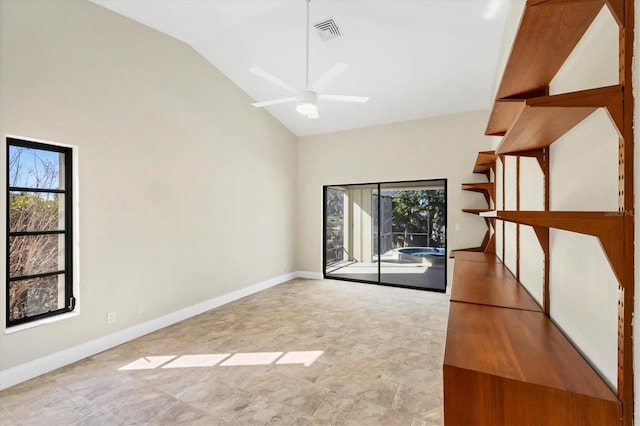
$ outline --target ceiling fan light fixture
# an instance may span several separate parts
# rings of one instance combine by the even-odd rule
[[[298,112],[303,115],[308,115],[317,113],[318,109],[316,104],[312,101],[302,101],[297,104],[296,108],[297,112]]]
[[[316,115],[318,110],[317,105],[317,96],[315,92],[308,90],[304,90],[306,91],[301,91],[298,95],[298,100],[296,108],[297,112],[303,115]]]

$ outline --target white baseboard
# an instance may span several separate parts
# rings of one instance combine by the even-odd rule
[[[131,327],[46,356],[5,370],[0,370],[0,390],[8,388],[22,382],[106,350],[147,334],[244,297],[296,278],[322,279],[322,274],[302,271],[285,274],[206,301]]]
[[[314,279],[319,280],[323,279],[323,275],[321,272],[303,271],[299,271],[296,273],[298,278],[310,279]]]

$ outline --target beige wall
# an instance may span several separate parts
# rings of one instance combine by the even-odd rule
[[[490,139],[483,136],[488,114],[487,110],[457,114],[323,135],[304,137],[300,139],[298,149],[298,228],[297,237],[298,269],[322,273],[322,185],[447,178],[448,185],[448,249],[479,246],[487,230],[483,218],[461,212],[462,208],[482,208],[487,206],[482,195],[459,190],[462,183],[485,180],[484,176],[472,174],[472,170],[478,151],[489,149]],[[455,224],[460,224],[460,231],[455,231]]]
[[[8,335],[0,331],[0,371],[295,270],[295,215],[296,137],[265,112],[249,106],[250,99],[189,46],[88,2],[73,0],[42,1],[22,0],[0,0],[0,135],[12,134],[78,146],[79,174],[80,316]],[[106,312],[116,311],[117,322],[106,325]],[[5,293],[0,291],[0,316],[5,318]],[[144,304],[144,314],[137,315],[137,304]],[[3,148],[0,161],[5,161]]]

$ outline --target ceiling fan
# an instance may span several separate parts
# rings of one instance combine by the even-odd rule
[[[309,6],[310,0],[306,0],[306,67],[305,88],[300,90],[262,69],[258,67],[251,67],[250,72],[294,94],[294,96],[252,103],[253,107],[263,107],[295,101],[297,103],[296,110],[301,114],[306,115],[308,119],[315,119],[319,118],[317,103],[318,100],[325,100],[345,102],[364,103],[368,101],[369,97],[361,96],[337,95],[324,94],[320,93],[332,81],[341,73],[348,68],[347,64],[341,62],[337,63],[310,85],[309,80]]]

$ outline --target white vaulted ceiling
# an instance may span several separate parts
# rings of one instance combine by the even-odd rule
[[[270,113],[298,136],[322,133],[486,108],[490,105],[504,29],[508,0],[310,0],[310,24],[332,17],[344,36],[324,42],[312,27],[310,38],[310,81],[315,80],[337,62],[345,62],[350,66],[330,84],[324,93],[369,96],[369,103],[359,104],[318,101],[320,119],[310,120],[295,111],[295,102],[267,107]],[[190,45],[256,101],[286,97],[290,94],[249,72],[250,67],[257,66],[302,89],[305,78],[306,1],[299,0],[91,0],[95,3],[183,41]]]

